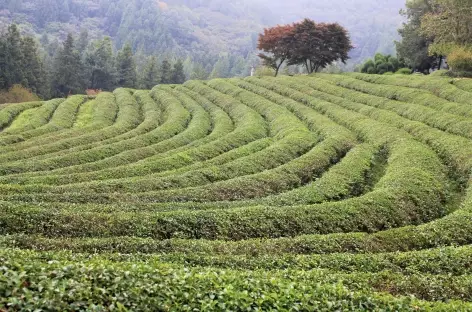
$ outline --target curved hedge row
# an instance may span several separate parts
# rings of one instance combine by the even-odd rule
[[[7,105],[3,107],[0,111],[0,130],[2,130],[7,127],[13,122],[14,118],[22,112],[26,110],[38,107],[44,104],[41,102],[27,102],[29,103],[11,104]]]
[[[151,309],[167,311],[325,311],[344,310],[403,311],[472,311],[472,112],[467,84],[445,78],[380,76],[356,74],[336,75],[317,74],[304,77],[225,79],[188,82],[180,86],[157,86],[152,91],[119,89],[87,101],[83,95],[44,102],[1,106],[0,168],[0,310],[13,311],[51,310],[144,311]]]
[[[31,108],[24,111],[16,118],[6,130],[0,133],[0,136],[11,135],[17,133],[25,132],[26,131],[35,129],[47,123],[50,119],[57,108],[65,99],[55,99],[45,102],[42,106],[35,108]],[[11,143],[15,141],[9,136],[7,141]]]
[[[361,80],[378,84],[392,85],[427,90],[431,93],[437,96],[452,102],[463,103],[463,104],[472,105],[472,100],[471,96],[472,89],[468,90],[464,90],[457,87],[454,83],[454,79],[446,79],[438,77],[416,77],[409,75],[391,77],[382,75],[370,75],[370,77],[354,73],[350,73],[348,76]]]

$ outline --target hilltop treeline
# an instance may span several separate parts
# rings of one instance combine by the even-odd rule
[[[52,51],[48,51],[48,46],[42,46],[29,36],[22,36],[17,26],[13,24],[0,37],[0,90],[7,90],[16,85],[20,85],[30,90],[43,98],[60,97],[73,93],[84,93],[86,89],[93,89],[112,90],[118,87],[138,88],[149,89],[158,84],[181,83],[185,82],[187,78],[206,79],[208,75],[204,68],[191,66],[181,60],[173,62],[165,59],[161,62],[154,56],[145,58],[139,63],[129,44],[125,45],[121,50],[115,51],[111,38],[107,37],[100,40],[87,41],[87,37],[83,34],[77,39],[70,34],[62,44]]]

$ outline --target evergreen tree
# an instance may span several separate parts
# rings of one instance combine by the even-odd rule
[[[29,89],[34,93],[38,94],[43,97],[48,97],[49,93],[46,86],[46,75],[43,63],[39,55],[38,48],[36,43],[33,38],[29,37],[22,38],[22,43],[21,47],[23,56],[23,86]]]
[[[2,37],[0,37],[0,89],[6,89],[8,88],[7,81],[7,73],[6,69],[7,55],[7,47],[6,40]]]
[[[89,38],[88,31],[86,30],[82,30],[80,33],[77,43],[77,49],[81,55],[85,52],[89,44]]]
[[[184,72],[184,68],[183,64],[181,60],[178,60],[174,65],[172,72],[172,77],[171,82],[174,84],[183,84],[186,80],[185,74]]]
[[[5,40],[5,52],[4,79],[6,86],[6,88],[10,88],[13,84],[20,84],[24,83],[23,62],[23,55],[21,47],[22,45],[21,35],[20,34],[18,28],[15,24],[8,27]]]
[[[231,67],[230,76],[233,77],[244,77],[245,75],[246,64],[245,59],[241,56],[236,56]]]
[[[184,72],[186,79],[190,79],[191,75],[193,71],[193,67],[194,65],[190,56],[188,56],[184,62],[183,64],[184,70]]]
[[[211,79],[218,78],[226,78],[230,77],[230,62],[228,56],[221,56],[215,64],[211,73],[210,77]]]
[[[131,46],[130,44],[126,44],[120,52],[118,53],[116,61],[117,66],[118,80],[118,86],[122,87],[131,88],[135,88],[137,84],[137,75],[136,66]]]
[[[161,77],[160,82],[163,84],[168,84],[172,83],[172,70],[170,62],[168,60],[164,60],[161,65],[160,70]]]
[[[193,67],[193,70],[190,76],[190,79],[195,80],[204,80],[208,79],[208,73],[205,69],[202,64],[198,63],[195,63]]]
[[[101,89],[111,91],[115,88],[117,76],[116,68],[115,68],[113,51],[112,42],[110,37],[106,37],[102,40],[99,40],[94,42],[89,52],[87,52],[85,64],[88,77],[88,86],[93,89]]]
[[[157,59],[155,56],[151,56],[148,61],[144,69],[143,74],[140,85],[141,88],[150,90],[151,89],[155,86],[160,83],[161,78],[159,74],[159,70],[158,66]]]
[[[11,25],[8,29],[5,35],[0,37],[0,89],[8,89],[14,85],[19,84],[44,97],[48,96],[46,78],[43,64],[40,58],[37,45],[34,39],[30,37],[22,37],[16,25]]]
[[[56,96],[65,96],[71,93],[84,93],[85,85],[83,77],[83,65],[79,53],[75,48],[74,40],[71,34],[69,34],[62,47],[57,54],[53,67],[53,79],[52,83],[53,93]]]

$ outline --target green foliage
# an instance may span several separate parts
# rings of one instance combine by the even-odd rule
[[[448,63],[453,71],[459,71],[472,72],[472,51],[467,49],[461,48],[455,48],[448,56]]]
[[[174,84],[183,84],[186,80],[183,64],[181,60],[178,60],[174,65],[171,75],[172,76],[171,81]]]
[[[255,71],[254,75],[258,77],[269,76],[274,76],[276,71],[271,68],[264,66],[262,67],[258,67]]]
[[[99,89],[111,91],[115,88],[117,81],[119,75],[124,75],[128,73],[123,73],[124,68],[119,71],[115,68],[115,63],[113,49],[113,45],[110,37],[106,37],[102,40],[97,41],[92,44],[91,48],[87,53],[85,59],[85,66],[89,79],[89,83],[88,87],[92,89]],[[79,51],[81,50],[80,45],[85,45],[79,42]],[[128,79],[125,77],[120,77],[120,79]],[[85,40],[82,38],[78,38],[80,39]]]
[[[128,88],[135,88],[137,84],[137,75],[135,62],[132,49],[130,45],[126,44],[123,49],[119,51],[116,59],[116,63],[118,76],[118,86]]]
[[[399,12],[408,20],[398,31],[401,37],[401,41],[395,41],[397,55],[399,59],[404,61],[407,66],[421,72],[427,72],[435,65],[436,57],[434,56],[430,56],[430,47],[433,42],[432,38],[425,35],[421,28],[421,24],[423,17],[433,12],[433,0],[416,0],[414,1],[406,1],[406,9]]]
[[[92,301],[95,309],[108,309],[144,311],[151,306],[161,310],[166,310],[172,307],[176,310],[198,309],[207,311],[234,310],[291,310],[295,305],[300,309],[323,311],[350,309],[354,305],[370,310],[391,309],[406,311],[443,311],[447,309],[464,310],[469,308],[468,304],[459,302],[441,303],[430,303],[407,297],[397,297],[368,291],[368,287],[364,285],[366,277],[361,276],[338,283],[322,283],[323,279],[332,280],[338,276],[329,277],[328,273],[322,271],[294,273],[291,279],[284,277],[284,271],[266,272],[256,271],[241,272],[233,270],[201,269],[202,268],[184,269],[158,262],[133,264],[127,261],[113,262],[104,257],[94,257],[77,262],[80,258],[64,253],[56,255],[13,250],[7,250],[0,255],[3,261],[2,275],[11,282],[2,289],[2,300],[0,304],[17,309],[45,309],[55,311],[66,309],[83,310],[91,307],[88,301]],[[58,293],[55,285],[62,284],[66,279],[70,281],[68,298],[73,304],[65,302],[63,296]],[[358,292],[353,293],[350,289],[357,281]],[[303,292],[298,291],[294,285],[304,284]],[[101,291],[95,291],[91,285],[99,283]],[[108,301],[110,296],[116,297],[113,302]],[[28,276],[28,282],[24,281],[24,276]],[[396,277],[391,273],[391,280]],[[113,292],[108,291],[113,286]]]
[[[421,26],[422,30],[429,38],[433,38],[432,51],[436,51],[443,55],[449,53],[449,46],[451,45],[464,46],[472,44],[472,40],[470,34],[470,30],[472,27],[472,3],[467,0],[432,0],[432,6],[434,9],[430,13],[423,16],[421,22]]]
[[[432,78],[433,77],[441,77],[448,76],[448,70],[437,70],[430,74]]]
[[[220,56],[213,69],[213,70],[210,75],[210,79],[219,78],[228,78],[230,74],[230,61],[227,55],[223,55],[221,56]]]
[[[54,61],[52,84],[56,96],[66,96],[71,94],[84,93],[86,87],[83,75],[84,71],[84,67],[80,55],[76,49],[73,37],[69,34],[61,49],[57,53],[57,55]]]
[[[161,66],[159,71],[161,76],[160,77],[160,82],[163,84],[168,84],[172,83],[172,70],[170,62],[168,60],[164,60],[163,62],[162,60]]]
[[[48,97],[49,95],[47,88],[46,79],[43,62],[41,61],[37,45],[33,38],[25,36],[21,36],[17,25],[13,24],[8,27],[7,32],[0,35],[0,90],[7,90],[15,85],[20,85],[43,97]],[[26,97],[23,101],[27,101]]]
[[[402,68],[398,69],[395,73],[396,74],[406,75],[410,75],[412,72],[410,68]]]
[[[210,2],[172,1],[130,0],[102,0],[96,3],[85,0],[65,1],[52,0],[30,1],[16,1],[9,0],[0,2],[1,10],[9,10],[2,22],[18,21],[25,30],[40,37],[46,32],[50,37],[51,42],[64,40],[64,32],[77,31],[77,37],[85,29],[89,40],[111,36],[117,48],[121,49],[128,41],[134,50],[142,50],[147,55],[157,55],[161,60],[172,55],[178,58],[192,57],[193,62],[202,64],[206,71],[210,73],[220,54],[225,53],[244,58],[247,66],[254,65],[254,58],[249,58],[248,53],[254,54],[257,43],[257,34],[265,27],[285,23],[290,23],[301,17],[309,17],[317,21],[341,21],[350,32],[358,47],[351,55],[354,64],[374,55],[376,52],[393,53],[392,39],[396,34],[396,29],[403,19],[397,13],[405,4],[404,0],[378,1],[362,0],[360,5],[342,0],[324,1],[315,6],[308,6],[301,0],[289,3],[264,0],[242,0],[233,6],[227,6],[225,1],[217,0]],[[371,22],[358,22],[368,16],[381,16]],[[208,22],[200,23],[202,15]],[[77,48],[82,52],[80,43]]]
[[[151,89],[158,84],[161,80],[161,78],[159,72],[159,65],[157,61],[157,58],[153,56],[149,58],[144,69],[141,79],[140,86],[143,90],[144,89],[150,90]]]
[[[346,73],[274,78],[270,76],[199,81],[154,86],[151,91],[122,88],[92,96],[77,95],[61,99],[0,105],[0,310],[95,310],[148,311],[150,306],[163,310],[205,310],[323,311],[342,310],[435,311],[471,311],[472,207],[472,105],[470,80],[419,75]],[[150,58],[140,74],[140,84],[160,77],[159,60]],[[171,79],[191,72],[191,62],[166,63]],[[396,62],[380,53],[369,62],[371,69]],[[91,44],[86,51],[98,51]]]
[[[398,71],[403,65],[398,59],[390,55],[384,55],[379,53],[375,55],[374,59],[370,59],[365,62],[361,67],[361,72],[371,74],[384,74],[388,72],[392,73]]]

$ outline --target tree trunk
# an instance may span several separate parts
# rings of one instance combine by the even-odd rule
[[[275,77],[277,77],[279,72],[280,68],[284,62],[286,60],[284,59],[282,60],[281,61],[279,65],[277,65],[275,75]]]

